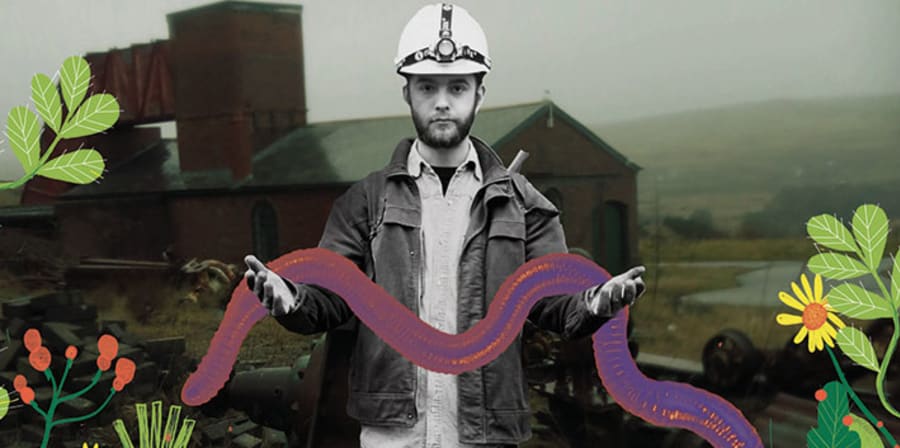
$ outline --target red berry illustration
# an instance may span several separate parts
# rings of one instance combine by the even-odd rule
[[[35,394],[33,389],[27,386],[26,386],[21,390],[19,391],[20,397],[22,401],[26,404],[30,404],[34,400]]]
[[[827,394],[825,390],[821,389],[820,389],[815,392],[815,399],[820,402],[825,400],[827,398]]]
[[[853,422],[853,418],[851,415],[847,415],[843,417],[842,422],[845,426],[851,426]]]
[[[70,345],[71,346],[68,346],[65,353],[65,357],[68,359],[72,360],[76,357],[78,353],[78,349],[74,346]]]
[[[27,387],[27,380],[23,375],[19,374],[14,378],[14,382],[13,382],[15,390],[19,392],[24,388]]]
[[[107,358],[102,355],[100,355],[97,359],[96,363],[97,363],[99,369],[103,371],[105,371],[109,370],[111,363],[111,361]]]
[[[28,351],[32,352],[40,347],[42,342],[41,336],[39,330],[32,328],[25,332],[24,337],[24,344]]]
[[[104,357],[110,360],[114,359],[116,357],[118,350],[118,343],[115,337],[107,334],[103,334],[98,340],[98,348],[102,357]]]
[[[46,347],[40,346],[29,355],[29,361],[31,366],[35,369],[42,372],[48,369],[51,362],[51,355],[49,351]]]
[[[125,384],[129,383],[133,380],[136,367],[135,363],[131,360],[127,358],[121,358],[116,362],[115,372],[117,377],[123,380]]]

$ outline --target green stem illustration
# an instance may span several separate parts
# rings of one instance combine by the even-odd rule
[[[104,402],[93,411],[90,413],[77,417],[73,417],[56,421],[52,423],[52,426],[56,426],[71,423],[78,422],[92,418],[100,413],[109,403],[115,395],[116,393],[115,389],[110,388],[110,393]]]
[[[883,437],[889,442],[892,447],[897,445],[896,441],[883,425],[878,425],[878,420],[867,407],[859,398],[855,392],[850,386],[831,348],[826,345],[826,347],[834,367],[842,384],[843,384],[848,391],[851,398],[857,406],[863,413],[870,423],[877,428],[881,432]]]
[[[18,179],[10,182],[0,183],[0,190],[17,188],[23,185],[36,176],[41,169],[47,162],[47,160],[54,151],[61,138],[60,134],[57,134],[45,153],[42,156],[35,168]],[[64,126],[68,119],[62,121]]]
[[[102,371],[98,369],[92,380],[89,384],[79,391],[68,395],[59,399],[60,402],[64,402],[70,400],[80,397],[94,387],[98,382],[102,374]]]
[[[900,418],[900,414],[888,401],[884,389],[888,368],[893,355],[897,347],[898,341],[900,338],[900,318],[898,314],[897,308],[892,306],[892,318],[894,329],[876,378],[876,390],[882,405],[886,410],[894,416]],[[871,269],[870,272],[875,279],[884,297],[889,301],[891,297],[881,279],[875,269]]]

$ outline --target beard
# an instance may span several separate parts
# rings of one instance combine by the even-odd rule
[[[426,118],[419,116],[413,111],[412,116],[418,138],[424,143],[430,147],[438,149],[443,149],[452,148],[458,145],[468,136],[474,121],[475,115],[474,106],[467,116],[462,119],[446,119],[443,125]]]

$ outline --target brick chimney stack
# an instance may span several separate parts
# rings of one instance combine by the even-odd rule
[[[302,6],[238,1],[225,1],[167,15],[171,45],[180,166],[183,172],[228,169],[234,179],[242,179],[252,174],[252,156],[293,129],[306,125],[306,114],[301,16]]]

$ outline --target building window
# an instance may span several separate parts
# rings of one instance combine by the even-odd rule
[[[626,269],[628,261],[628,213],[626,204],[616,201],[608,201],[594,208],[592,220],[595,231],[594,236],[594,252],[600,258],[598,262],[612,275],[617,275]]]
[[[269,201],[266,200],[256,201],[252,211],[252,224],[253,252],[259,259],[265,262],[274,259],[279,255],[278,250],[278,225],[277,214],[274,208]]]

